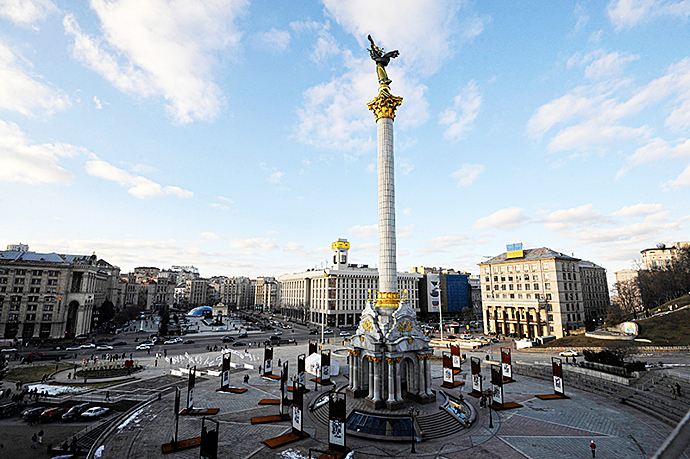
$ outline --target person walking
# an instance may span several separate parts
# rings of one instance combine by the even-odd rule
[[[32,442],[31,447],[32,449],[36,449],[37,448],[36,444],[37,440],[37,435],[35,432],[31,438]]]
[[[592,453],[592,457],[595,458],[596,452],[596,448],[597,448],[595,443],[593,439],[590,444],[590,448]]]
[[[108,391],[106,391],[105,396],[105,400],[108,401],[110,400],[110,392]]]
[[[38,433],[37,435],[38,437],[38,444],[43,444],[43,440],[44,432],[42,428]]]
[[[670,391],[672,399],[675,400],[676,400],[676,389],[672,386],[668,386],[670,387]]]
[[[675,389],[676,387],[676,393],[678,397],[682,396],[681,391],[681,387],[679,383],[676,383]]]

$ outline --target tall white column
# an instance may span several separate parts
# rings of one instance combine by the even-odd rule
[[[391,403],[396,402],[395,381],[395,363],[394,359],[389,359],[388,364],[388,396],[387,401]]]
[[[351,358],[352,367],[351,376],[351,388],[354,392],[359,389],[359,377],[360,379],[359,370],[359,355],[352,355]]]
[[[396,396],[396,400],[398,401],[402,401],[403,399],[402,395],[401,382],[401,374],[402,364],[400,361],[395,364],[396,369],[395,376]]]
[[[370,399],[374,399],[374,389],[375,385],[374,374],[374,364],[370,359],[369,361],[369,382],[368,395]]]
[[[430,370],[431,370],[430,366],[430,361],[427,357],[425,360],[424,376],[425,378],[425,393],[428,395],[432,395]]]
[[[373,364],[374,372],[374,389],[372,401],[377,402],[381,401],[381,371],[382,365],[380,365],[380,359],[379,362]]]
[[[396,239],[395,208],[394,159],[393,118],[383,117],[377,120],[378,182],[379,254],[379,292],[397,292]]]

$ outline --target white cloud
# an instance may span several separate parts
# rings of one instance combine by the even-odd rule
[[[275,239],[265,238],[251,238],[247,239],[233,238],[230,242],[230,246],[235,249],[237,249],[248,252],[259,251],[270,251],[278,249],[278,247],[275,242]]]
[[[226,197],[222,196],[218,196],[217,199],[221,201],[227,202],[232,204],[233,202],[232,200]]]
[[[560,231],[571,227],[575,225],[579,225],[594,224],[602,219],[600,212],[593,209],[593,204],[587,204],[575,208],[558,210],[551,213],[544,218],[546,231]]]
[[[515,207],[511,207],[509,208],[501,209],[486,217],[479,218],[473,226],[473,229],[479,230],[493,227],[500,230],[508,230],[516,228],[529,220],[523,213],[523,209]]]
[[[690,3],[686,0],[675,1],[647,0],[612,0],[608,8],[609,17],[617,31],[627,28],[631,28],[642,22],[648,21],[655,17],[666,16],[687,19],[690,14]]]
[[[403,211],[403,215],[407,216],[411,216],[412,214],[413,213],[411,208],[405,208]]]
[[[272,184],[278,184],[280,183],[282,178],[285,174],[286,173],[279,171],[275,171],[277,172],[272,173],[267,179],[268,182]]]
[[[377,236],[378,232],[378,224],[372,225],[356,225],[349,228],[347,232],[355,234],[357,237],[364,238],[369,238]]]
[[[439,124],[448,126],[444,133],[445,137],[452,140],[458,140],[462,138],[465,133],[473,129],[473,123],[477,116],[482,102],[482,96],[480,95],[474,80],[471,80],[455,98],[454,96],[452,108],[447,108],[440,116]]]
[[[73,181],[74,175],[60,165],[60,158],[67,158],[85,152],[85,150],[66,144],[31,144],[24,134],[16,124],[0,120],[0,180],[12,182],[21,182],[33,185],[50,183],[51,184],[67,184]]]
[[[663,188],[667,190],[670,189],[677,189],[683,187],[690,187],[690,163],[680,174],[676,179],[667,182],[663,184]]]
[[[611,216],[620,217],[633,217],[646,216],[654,214],[661,212],[665,210],[664,204],[645,204],[641,203],[635,205],[625,206],[619,210],[611,214]]]
[[[219,209],[225,211],[229,211],[230,209],[230,207],[226,205],[218,203],[211,203],[210,202],[209,207]]]
[[[483,165],[475,164],[463,164],[461,168],[450,174],[450,177],[458,181],[458,186],[468,186],[472,184],[479,175],[483,172],[485,168]]]
[[[221,240],[224,239],[220,236],[212,232],[203,232],[199,235],[202,239],[215,240]]]
[[[34,24],[38,21],[45,20],[48,15],[54,11],[57,11],[57,8],[51,0],[0,0],[0,16],[5,17],[17,24],[25,25]]]
[[[470,240],[468,233],[453,233],[451,234],[437,237],[423,242],[425,246],[419,249],[418,252],[423,253],[433,253],[446,252],[449,248],[467,244]]]
[[[100,100],[95,96],[94,96],[93,100],[95,104],[97,109],[102,109],[102,104]]]
[[[23,69],[17,60],[22,60],[26,66],[30,67],[31,63],[18,57],[0,38],[0,86],[0,108],[19,113],[26,116],[33,116],[36,111],[49,115],[55,111],[67,109],[71,104],[67,96],[60,93],[41,81],[39,76],[33,75]]]
[[[410,225],[398,227],[396,229],[396,235],[398,239],[407,239],[412,238],[415,232],[414,224],[410,224]]]
[[[176,186],[163,186],[151,180],[144,177],[132,174],[122,169],[116,167],[107,162],[100,159],[92,153],[89,160],[85,163],[85,169],[88,174],[96,177],[117,182],[122,186],[128,188],[128,193],[134,197],[142,199],[170,195],[174,195],[184,198],[189,198],[193,196],[192,192]]]
[[[602,49],[598,49],[587,54],[580,59],[578,53],[569,59],[568,64],[569,68],[576,64],[587,64],[585,71],[585,77],[590,80],[597,81],[618,77],[622,76],[625,66],[629,63],[639,59],[638,55],[615,52],[608,53]]]
[[[63,23],[66,33],[75,39],[73,50],[74,57],[93,69],[121,91],[145,97],[161,96],[167,101],[169,114],[179,123],[187,123],[197,119],[208,120],[216,117],[223,102],[221,92],[214,80],[214,72],[219,57],[227,50],[234,50],[238,47],[241,34],[237,31],[235,20],[246,11],[247,0],[215,2],[170,2],[163,0],[121,0],[117,1],[91,0],[91,6],[101,20],[104,43],[81,32],[75,18],[71,14],[65,17]]]
[[[266,45],[270,50],[277,51],[285,51],[289,45],[291,37],[289,31],[272,28],[270,31],[260,34],[259,37],[262,43]]]

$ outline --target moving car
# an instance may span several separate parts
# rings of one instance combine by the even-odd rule
[[[347,331],[341,331],[339,335],[342,336],[352,336],[350,335],[352,334]]]
[[[242,333],[237,337],[242,338],[247,338],[248,336],[249,335],[245,332]]]
[[[0,405],[0,418],[10,417],[11,416],[22,411],[22,406],[18,403],[14,402],[4,403],[4,404]]]
[[[232,344],[233,347],[241,347],[246,346],[246,343],[239,341],[237,341]]]
[[[136,350],[147,350],[151,349],[152,346],[149,344],[141,344],[136,347]]]
[[[96,348],[96,345],[92,343],[88,343],[80,346],[81,350],[82,349]]]
[[[194,340],[189,339],[182,341],[182,344],[193,344],[194,342]]]
[[[81,414],[82,419],[83,418],[96,418],[101,416],[105,414],[109,411],[109,408],[101,407],[96,406],[98,407],[93,407],[88,409]]]
[[[95,348],[98,350],[112,350],[114,349],[113,346],[102,344],[103,345],[99,345]]]
[[[62,415],[62,420],[65,422],[76,420],[89,406],[88,402],[82,403],[71,407],[67,412]]]
[[[326,329],[324,332],[324,334],[330,335],[334,334],[333,330],[329,329]]]
[[[46,422],[51,422],[56,419],[62,418],[62,415],[66,413],[67,409],[59,407],[54,407],[50,408],[44,410],[39,416],[39,422],[45,423]]]
[[[309,334],[312,335],[316,335],[318,331],[316,330],[318,329],[313,328],[311,330],[310,328]]]
[[[274,332],[275,335],[282,335],[282,331],[275,329]]]
[[[580,355],[579,352],[578,352],[574,350],[567,350],[562,352],[561,353],[560,351],[559,356],[566,357],[575,357]]]
[[[168,345],[180,343],[183,341],[181,338],[175,338],[167,340],[162,344],[167,345]]]
[[[112,344],[115,346],[125,345],[129,344],[125,341],[119,341]]]
[[[225,336],[221,338],[222,342],[233,342],[235,340],[234,337],[229,336]]]

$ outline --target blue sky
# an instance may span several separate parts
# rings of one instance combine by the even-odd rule
[[[126,271],[144,265],[194,264],[204,275],[278,275],[323,266],[330,257],[330,242],[342,237],[351,241],[351,262],[377,265],[376,126],[365,104],[378,92],[375,66],[368,56],[366,35],[371,33],[379,46],[401,51],[388,67],[392,92],[405,98],[395,120],[396,189],[399,270],[419,265],[448,267],[477,273],[479,261],[503,252],[507,243],[523,242],[526,248],[544,246],[596,262],[612,272],[631,267],[643,248],[688,239],[690,175],[690,1],[616,0],[609,2],[501,2],[332,0],[295,2],[120,0],[65,1],[37,0],[0,0],[0,244],[27,242],[33,251],[95,253]]]

